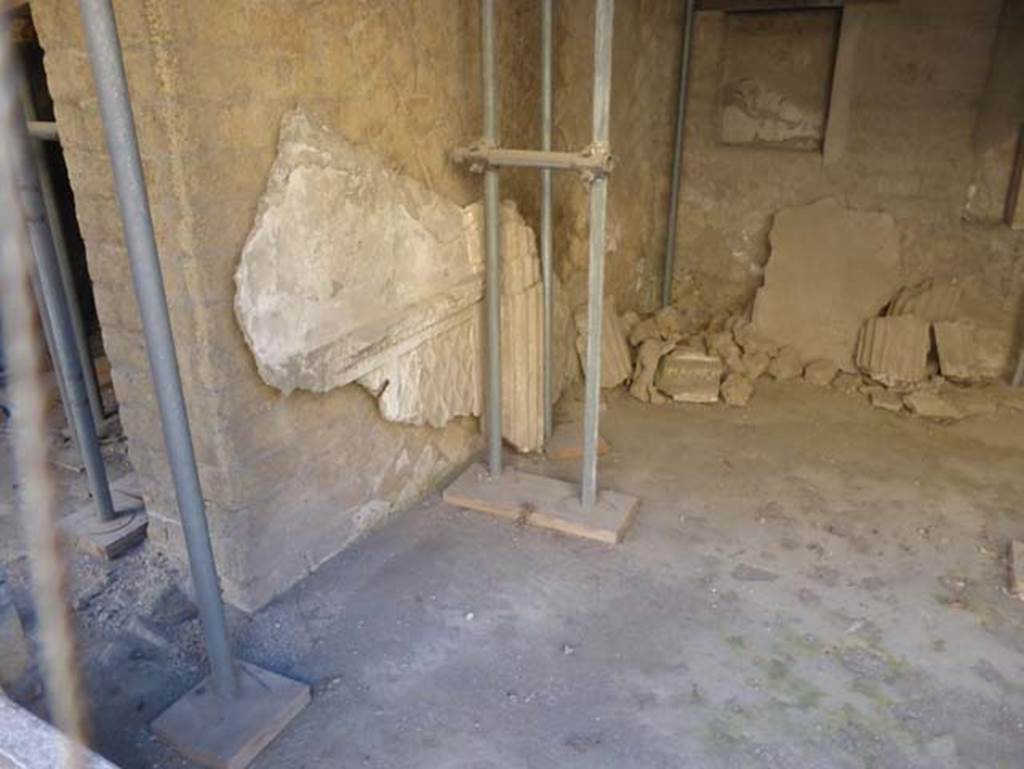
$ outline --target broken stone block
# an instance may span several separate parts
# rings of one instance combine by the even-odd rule
[[[771,356],[766,352],[758,351],[756,352],[744,354],[742,358],[742,364],[743,372],[751,381],[755,381],[767,372],[772,360]]]
[[[767,373],[777,381],[792,380],[802,375],[803,367],[800,353],[796,348],[787,346],[780,349],[777,355],[769,365]]]
[[[660,333],[654,316],[649,318],[643,319],[636,323],[629,333],[629,341],[631,345],[638,346],[649,339],[660,338]]]
[[[737,356],[740,352],[734,340],[732,332],[727,330],[707,334],[706,345],[709,353],[717,355],[724,360],[728,357]]]
[[[730,373],[726,377],[721,386],[721,395],[723,399],[728,405],[742,407],[748,404],[754,392],[754,383],[746,376],[739,373]]]
[[[1024,413],[1024,387],[1020,386],[1008,386],[1003,384],[993,386],[989,390],[992,397],[996,400],[998,407],[1007,410],[1020,413]]]
[[[979,378],[976,351],[975,330],[972,324],[965,322],[953,322],[945,321],[933,323],[933,329],[941,374],[950,380],[968,382]]]
[[[661,359],[675,348],[674,343],[656,337],[644,341],[640,347],[637,357],[637,362],[629,392],[634,397],[644,402],[656,403],[662,403],[666,401],[665,396],[655,387],[654,382]]]
[[[479,203],[463,208],[388,167],[380,157],[314,125],[299,111],[283,118],[277,157],[236,273],[235,312],[264,381],[286,393],[298,388],[321,392],[357,381],[377,397],[381,415],[390,421],[439,427],[458,416],[479,416],[483,409],[483,278],[482,207]],[[522,451],[538,450],[543,442],[542,407],[541,287],[535,235],[510,202],[502,204],[502,337],[503,436]],[[554,389],[556,398],[571,364],[570,317],[560,285],[554,283]]]
[[[809,382],[818,386],[825,387],[829,386],[838,373],[838,366],[830,360],[824,359],[820,359],[807,364],[804,370],[804,378]]]
[[[852,394],[859,393],[863,385],[863,380],[861,375],[840,371],[838,375],[832,380],[832,388],[845,394]]]
[[[406,351],[391,356],[379,367],[360,378],[358,382],[377,398],[381,416],[389,421],[413,425],[440,427],[458,416],[481,415],[483,408],[481,363],[483,338],[479,307],[475,304],[458,316],[447,330]]]
[[[1006,379],[1010,377],[1017,361],[1015,356],[1019,355],[1018,348],[1014,348],[1014,334],[1007,329],[983,327],[979,326],[975,328],[974,336],[975,340],[975,360],[979,379],[986,380]]]
[[[675,350],[667,355],[662,361],[656,380],[657,388],[679,402],[702,403],[713,403],[718,401],[720,384],[723,373],[723,362],[716,356],[702,354],[685,350]]]
[[[825,358],[835,361],[842,370],[853,371],[858,330],[865,318],[876,316],[890,301],[895,288],[901,284],[898,232],[893,218],[889,214],[847,209],[834,199],[826,198],[811,205],[781,210],[776,214],[770,235],[771,255],[766,267],[765,282],[754,300],[752,329],[780,344],[794,347],[807,359]]]
[[[899,392],[880,386],[874,386],[867,389],[869,400],[872,406],[895,413],[900,413],[903,409],[903,397]]]
[[[11,598],[9,588],[0,573],[0,688],[9,689],[19,684],[32,665],[28,641],[20,618]]]
[[[913,413],[918,416],[941,420],[958,420],[964,418],[964,413],[951,402],[932,389],[920,389],[903,396],[904,405]]]
[[[640,321],[640,315],[634,311],[630,310],[623,313],[620,318],[622,327],[625,334],[629,338],[633,330]]]
[[[742,358],[742,354],[738,346],[733,344],[724,350],[723,362],[728,370],[732,372],[744,373],[745,367]]]
[[[486,378],[483,345],[486,334],[482,302],[477,302],[446,321],[444,330],[406,351],[395,350],[380,367],[357,381],[377,397],[381,415],[390,422],[441,427],[457,416],[480,416],[484,410],[483,391]],[[537,451],[543,446],[542,337],[542,286],[534,235],[513,204],[506,203],[501,207],[503,268],[502,297],[502,436],[521,452]],[[570,321],[566,297],[556,277],[553,283],[553,391],[557,400],[571,364]],[[478,239],[482,207],[477,203],[467,209]]]
[[[299,110],[283,116],[277,155],[235,275],[237,318],[264,382],[286,393],[299,389],[323,392],[351,382],[381,366],[396,351],[406,351],[442,331],[454,315],[480,301],[483,293],[482,258],[467,211],[410,177],[392,170],[380,157],[313,123]]]
[[[605,297],[602,317],[601,354],[601,388],[615,387],[626,381],[632,372],[632,362],[628,343],[619,316],[616,311],[614,297]],[[586,347],[587,341],[586,330],[588,313],[587,306],[578,308],[574,316],[577,333],[576,348],[585,376],[586,368]]]
[[[681,314],[674,306],[667,306],[659,310],[654,317],[658,331],[662,338],[668,340],[681,338],[683,334],[683,319]]]
[[[990,416],[996,413],[999,405],[996,394],[987,388],[977,387],[961,387],[952,386],[942,389],[941,394],[967,417]]]
[[[964,292],[961,285],[950,283],[935,284],[930,280],[913,287],[907,287],[900,290],[891,304],[887,314],[892,316],[913,315],[928,322],[951,321],[958,319],[961,309],[961,302]]]
[[[747,355],[759,354],[774,357],[778,352],[778,345],[755,330],[749,322],[742,321],[734,328],[734,339]]]
[[[900,316],[871,318],[863,324],[857,340],[856,361],[859,368],[874,380],[889,386],[916,383],[924,380],[928,375],[927,365],[931,342],[928,323],[914,316]]]

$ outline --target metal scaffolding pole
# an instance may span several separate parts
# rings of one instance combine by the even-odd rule
[[[553,403],[552,318],[553,296],[552,235],[552,169],[544,168],[541,172],[540,248],[543,285],[543,412],[545,442],[551,438],[553,427]],[[553,0],[542,0],[541,15],[542,38],[541,111],[541,150],[549,153],[552,148],[553,93],[552,80],[553,58]]]
[[[590,186],[589,256],[587,339],[582,473],[580,502],[584,510],[593,507],[597,497],[597,470],[601,369],[601,353],[607,197],[608,177],[600,174],[592,180]],[[610,102],[614,0],[597,0],[595,15],[594,83],[593,98],[593,146],[597,149],[607,149],[609,142]]]
[[[452,158],[467,165],[471,171],[485,173],[485,212],[488,294],[495,306],[488,305],[490,351],[500,352],[500,327],[496,291],[500,283],[499,223],[497,217],[497,171],[503,167],[533,168],[542,171],[540,247],[543,278],[543,396],[545,441],[552,431],[552,299],[553,283],[551,171],[575,171],[589,187],[589,269],[582,477],[581,486],[515,469],[498,476],[500,468],[500,416],[491,412],[491,462],[489,469],[480,464],[471,465],[443,492],[443,498],[454,505],[516,519],[521,522],[609,543],[621,542],[637,508],[638,498],[609,489],[598,495],[597,472],[604,270],[608,179],[613,163],[609,145],[610,99],[614,0],[595,0],[595,52],[592,143],[580,152],[551,152],[553,40],[553,0],[541,2],[541,150],[508,149],[497,146],[495,90],[493,0],[481,0],[484,101],[484,136],[476,145],[453,149]],[[493,375],[489,385],[499,387],[491,402],[500,401],[500,379]],[[487,361],[499,375],[498,361]]]
[[[451,155],[453,162],[469,165],[472,171],[495,167],[542,169],[565,171],[577,171],[587,175],[611,172],[612,158],[607,151],[595,151],[592,147],[580,152],[562,152],[500,148],[477,145],[466,148],[456,148]]]
[[[67,574],[62,560],[56,522],[56,489],[47,459],[46,413],[48,397],[40,383],[40,351],[37,339],[29,287],[32,276],[28,228],[28,206],[20,187],[24,186],[24,170],[16,167],[31,163],[24,132],[24,117],[18,101],[17,66],[11,48],[8,21],[0,12],[0,224],[0,312],[3,337],[0,342],[5,351],[9,392],[14,406],[12,442],[19,485],[18,503],[28,548],[38,625],[39,663],[45,679],[47,700],[55,725],[70,738],[50,761],[38,757],[41,761],[75,768],[85,765],[83,701],[76,664],[73,631],[67,607]]]
[[[66,242],[64,235],[52,179],[47,162],[44,141],[51,141],[48,135],[39,135],[39,125],[54,125],[37,121],[37,117],[27,84],[23,84],[23,103],[27,120],[33,158],[36,168],[47,218],[54,245],[65,302],[68,308],[72,326],[74,344],[81,363],[87,398],[94,422],[98,428],[105,419],[97,376],[89,345]],[[56,139],[55,129],[52,138]]]
[[[28,125],[30,135],[33,139],[45,141],[59,141],[59,137],[55,121],[40,121],[30,119]]]
[[[48,335],[52,337],[55,371],[59,380],[63,380],[62,395],[67,399],[65,405],[85,467],[90,489],[101,520],[108,521],[116,517],[105,467],[88,398],[84,372],[74,339],[74,325],[64,294],[53,236],[47,218],[42,189],[25,121],[23,115],[13,130],[10,147],[20,189],[21,204],[35,261],[35,283],[41,303],[40,311],[48,320]]]
[[[661,302],[663,307],[671,304],[671,296],[678,225],[679,192],[681,184],[683,147],[689,75],[689,68],[692,47],[695,0],[686,0],[683,38],[680,65],[678,98],[668,219]]]
[[[498,477],[502,471],[502,383],[501,360],[501,234],[499,173],[497,168],[489,165],[484,172],[484,218],[486,274],[487,354],[487,431],[489,470],[492,477]],[[488,150],[497,147],[499,140],[499,114],[495,43],[494,0],[481,0],[481,40],[483,107],[483,143]]]
[[[78,440],[69,411],[70,398],[67,388],[65,375],[61,363],[56,355],[56,345],[50,322],[49,314],[44,310],[44,304],[42,292],[36,271],[30,274],[32,293],[38,312],[46,348],[50,353],[55,378],[61,402],[65,410],[68,424],[72,426],[70,433],[72,445],[77,451],[78,447]]]
[[[226,621],[209,534],[168,311],[117,28],[110,0],[80,0],[80,7],[125,236],[168,457],[171,468],[215,691],[223,699],[234,699],[238,691],[238,680],[228,641]]]

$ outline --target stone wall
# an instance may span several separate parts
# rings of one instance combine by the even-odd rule
[[[400,2],[249,0],[120,0],[115,2],[172,318],[215,551],[227,599],[248,610],[261,606],[392,510],[405,508],[467,460],[480,444],[475,420],[461,420],[442,429],[402,427],[381,420],[372,397],[356,385],[321,394],[297,392],[286,397],[261,382],[233,314],[233,275],[274,155],[282,113],[297,107],[353,142],[370,147],[398,168],[463,206],[480,196],[480,181],[449,164],[447,151],[480,135],[478,3],[474,0],[411,0]],[[78,208],[103,331],[132,460],[141,477],[151,515],[151,540],[180,554],[183,545],[150,382],[90,72],[84,51],[77,2],[35,0],[32,5]],[[535,2],[498,3],[504,135],[517,144],[536,141],[537,72],[521,63],[537,60],[538,16]],[[502,194],[535,211],[536,177],[509,174]]]
[[[786,23],[771,23],[772,13],[761,13],[759,22],[739,24],[741,50],[727,50],[730,28],[725,12],[696,13],[674,289],[675,299],[713,314],[746,306],[761,283],[769,254],[768,233],[776,211],[832,196],[855,208],[890,212],[898,222],[905,271],[909,278],[952,277],[975,282],[998,294],[1003,315],[1012,314],[1024,285],[1023,241],[999,223],[1014,140],[1004,128],[1020,120],[1020,0],[966,0],[902,0],[898,3],[857,5],[863,23],[844,86],[850,107],[839,149],[826,165],[821,149],[724,144],[723,105],[728,103],[729,71],[758,72],[765,49],[790,53],[790,76],[831,84],[832,71],[821,72],[820,52],[785,34]],[[648,309],[657,305],[662,275],[683,4],[667,0],[639,0],[617,3],[613,68],[611,144],[618,162],[610,184],[608,286],[622,308]],[[591,0],[562,0],[558,14],[555,142],[561,149],[582,146],[589,142],[593,37]],[[585,189],[574,180],[561,179],[556,188],[556,251],[560,272],[576,305],[585,300],[586,240]],[[802,80],[787,90],[791,108],[808,87]],[[760,92],[773,91],[778,84],[766,77]],[[793,23],[793,36],[808,26]]]
[[[480,181],[449,164],[447,151],[480,135],[478,0],[334,0],[325,4],[290,0],[116,0],[161,256],[217,557],[228,598],[247,609],[259,606],[344,546],[362,530],[431,489],[480,446],[476,422],[467,419],[440,429],[403,427],[381,421],[372,398],[358,387],[283,396],[260,381],[233,314],[233,276],[275,153],[281,115],[295,107],[462,206],[480,197]],[[1016,308],[1024,278],[1023,238],[996,221],[999,177],[984,165],[994,157],[988,126],[1011,124],[1018,44],[999,33],[1004,4],[999,0],[905,0],[857,6],[863,27],[844,79],[849,111],[839,145],[825,128],[826,164],[821,150],[722,144],[721,107],[728,27],[723,12],[697,13],[674,290],[677,300],[716,313],[744,306],[761,283],[774,213],[831,195],[853,208],[888,211],[898,226],[904,271],[911,277],[968,278],[994,290],[1002,312]],[[134,465],[141,474],[153,519],[153,540],[179,553],[182,545],[89,71],[75,3],[61,0],[32,1],[87,249],[100,317]],[[619,0],[614,25],[611,143],[618,162],[610,186],[607,286],[621,310],[653,308],[660,293],[681,38],[682,0]],[[539,28],[537,0],[499,2],[502,139],[507,146],[536,147],[538,142]],[[576,150],[590,143],[594,0],[560,0],[556,16],[555,148]],[[586,299],[587,191],[577,178],[562,174],[556,181],[556,261],[574,307]],[[537,226],[538,174],[510,170],[502,175],[503,197],[513,197],[529,224]],[[744,45],[755,45],[759,26],[744,27]]]
[[[663,262],[678,80],[683,3],[672,0],[632,0],[616,2],[613,44],[610,141],[616,164],[609,184],[608,249],[606,264],[606,291],[615,296],[620,310],[650,307],[658,293]],[[555,149],[580,149],[590,144],[592,127],[593,29],[594,0],[561,0],[557,4],[554,97]],[[588,249],[587,189],[576,179],[563,174],[556,182],[555,209],[555,251],[559,269],[574,308],[585,302]]]
[[[885,211],[896,217],[904,272],[912,280],[928,277],[963,279],[995,292],[1006,318],[1014,314],[1024,286],[1024,241],[990,215],[985,223],[965,223],[965,205],[980,161],[975,138],[979,107],[989,87],[1003,3],[999,0],[951,0],[939,4],[923,0],[902,0],[898,3],[856,6],[863,25],[848,73],[849,114],[840,151],[825,164],[822,152],[723,145],[719,139],[722,72],[727,26],[725,13],[698,12],[695,30],[674,295],[686,304],[699,304],[712,313],[745,306],[760,283],[769,253],[768,234],[775,211],[832,196],[857,209]],[[1005,68],[995,70],[993,88],[1007,90]],[[1012,78],[1019,90],[1022,78],[1018,67]]]

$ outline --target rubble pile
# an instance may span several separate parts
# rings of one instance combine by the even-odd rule
[[[670,401],[689,403],[715,403],[721,401],[734,406],[746,406],[754,394],[756,382],[763,377],[783,381],[802,377],[821,386],[827,386],[838,374],[838,365],[823,359],[805,361],[795,348],[779,345],[756,331],[744,313],[716,318],[702,327],[690,316],[674,307],[667,307],[644,319],[629,312],[622,317],[621,323],[633,352],[634,365],[629,387],[630,394],[639,400],[655,404]]]
[[[810,357],[792,345],[781,344],[757,330],[748,310],[700,324],[694,316],[671,306],[645,318],[629,311],[618,319],[619,341],[626,340],[632,352],[633,370],[627,381],[630,395],[644,402],[725,403],[735,407],[749,404],[759,380],[799,380],[860,397],[879,409],[947,421],[994,413],[1000,406],[1024,411],[1024,390],[998,386],[1005,377],[1010,339],[996,330],[979,325],[961,305],[962,291],[954,284],[925,283],[896,290],[877,315],[863,319],[850,345],[854,352],[848,370],[830,358]]]
[[[764,282],[747,309],[708,320],[693,308],[666,308],[647,318],[629,312],[621,318],[617,349],[609,349],[609,358],[619,364],[603,380],[623,378],[621,343],[626,338],[633,353],[633,372],[628,379],[630,394],[645,402],[725,403],[743,407],[754,397],[757,382],[765,377],[779,381],[797,379],[863,398],[876,408],[948,421],[995,411],[1000,406],[1024,410],[1024,389],[1005,386],[1019,352],[1013,330],[1019,321],[1008,297],[993,295],[991,286],[977,276],[962,280],[909,282],[905,275],[896,221],[887,213],[848,209],[837,199],[827,198],[811,204],[777,211],[770,233],[771,255],[764,272]]]

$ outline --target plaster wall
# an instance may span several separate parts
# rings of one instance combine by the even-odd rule
[[[708,316],[746,308],[761,282],[769,253],[768,235],[775,212],[832,195],[853,208],[891,212],[898,224],[906,280],[957,278],[997,298],[992,316],[1005,323],[1018,313],[1024,281],[1024,241],[1000,223],[1014,141],[1006,127],[1020,123],[1019,0],[952,0],[942,3],[902,0],[898,3],[859,4],[846,12],[860,14],[861,28],[840,88],[849,111],[827,127],[828,164],[822,149],[724,144],[722,107],[728,100],[730,71],[755,72],[774,56],[799,57],[803,41],[785,37],[786,24],[767,23],[743,24],[742,46],[729,50],[729,15],[718,11],[699,11],[695,17],[673,295],[676,301],[703,309]],[[661,288],[683,12],[683,2],[639,0],[617,4],[614,48],[611,144],[618,162],[610,184],[609,237],[606,284],[621,308],[656,308]],[[559,5],[556,92],[556,143],[565,148],[585,146],[589,140],[593,38],[590,0],[564,0]],[[576,306],[586,300],[586,191],[575,180],[563,179],[558,185],[556,245],[560,271]],[[832,85],[831,63],[809,55],[806,61],[790,61],[780,72],[794,79],[789,88],[767,76],[761,86],[799,96],[811,81]],[[789,24],[795,35],[809,25]]]
[[[416,0],[399,2],[251,0],[116,0],[117,13],[166,286],[215,551],[227,599],[247,610],[259,607],[390,512],[407,507],[460,466],[480,447],[476,420],[460,420],[442,429],[400,427],[380,419],[374,400],[356,385],[317,395],[299,392],[286,397],[261,382],[233,314],[233,274],[274,157],[281,115],[299,105],[315,120],[382,155],[391,164],[462,206],[480,197],[480,181],[448,163],[449,149],[479,136],[479,22],[475,0]],[[152,392],[91,75],[84,49],[77,2],[37,0],[32,6],[88,254],[100,318],[133,464],[141,477],[151,517],[151,539],[176,554],[184,548]],[[535,141],[538,79],[522,61],[535,60],[539,17],[533,2],[498,3],[504,132],[510,142]],[[507,175],[502,192],[528,209],[536,192],[523,175]]]
[[[476,0],[330,1],[303,0],[115,0],[168,295],[215,548],[227,597],[244,608],[257,608],[389,513],[406,508],[461,464],[481,445],[475,420],[461,420],[442,429],[403,427],[382,421],[371,397],[357,387],[284,396],[261,383],[233,313],[233,274],[274,157],[281,115],[296,107],[462,206],[480,197],[480,181],[448,163],[448,150],[480,136],[479,25]],[[968,279],[991,291],[1000,318],[1018,313],[1024,274],[1024,240],[997,221],[998,174],[986,177],[984,152],[1002,145],[988,128],[1013,123],[1019,74],[1014,16],[1000,0],[905,1],[858,6],[863,26],[844,84],[849,106],[841,148],[832,143],[827,165],[821,150],[722,144],[720,123],[728,22],[721,11],[696,14],[674,293],[676,300],[714,314],[745,307],[762,281],[771,223],[776,211],[832,195],[854,208],[886,211],[896,218],[906,276]],[[34,0],[32,6],[76,201],[132,461],[144,482],[154,541],[176,554],[183,549],[128,269],[76,2]],[[683,15],[682,0],[619,0],[616,11],[613,63],[611,145],[618,161],[610,187],[606,286],[621,309],[653,309],[660,293]],[[502,139],[507,146],[536,147],[538,142],[539,26],[537,0],[499,2]],[[594,0],[560,0],[556,6],[555,149],[579,149],[590,143]],[[574,307],[586,299],[587,191],[575,176],[556,176],[556,262]],[[533,171],[503,172],[502,195],[513,199],[535,228],[539,179]]]
[[[992,115],[1005,113],[1010,102],[991,90],[1009,91],[1005,64],[990,76],[997,50],[1003,3],[998,0],[952,0],[943,3],[903,0],[899,3],[856,5],[863,24],[844,86],[850,104],[840,151],[826,164],[820,151],[724,146],[717,137],[726,23],[724,12],[697,13],[685,153],[683,191],[679,208],[680,228],[673,294],[678,300],[703,307],[711,314],[745,307],[760,284],[769,254],[768,234],[775,211],[832,195],[856,209],[886,211],[895,217],[900,236],[902,267],[907,280],[956,278],[993,294],[999,306],[991,309],[1003,322],[1016,316],[1024,283],[1024,240],[991,217],[975,224],[965,221],[965,203],[980,161],[975,137],[980,105],[988,102]]]

